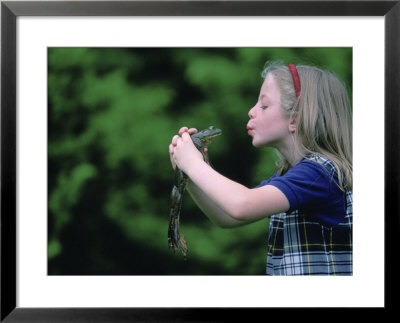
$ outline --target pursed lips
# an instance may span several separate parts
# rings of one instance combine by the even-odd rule
[[[249,125],[247,125],[246,128],[249,135],[251,135],[252,130],[253,132],[253,127],[252,127]]]

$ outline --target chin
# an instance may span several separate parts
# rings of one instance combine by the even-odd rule
[[[257,140],[254,138],[253,137],[252,144],[253,146],[257,148],[267,147],[271,147],[273,146],[271,142],[267,141],[263,141],[263,140],[261,141]]]
[[[258,142],[256,142],[258,141],[253,138],[252,143],[253,146],[257,148],[263,146]]]

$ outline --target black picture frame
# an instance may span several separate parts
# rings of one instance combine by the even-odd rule
[[[383,16],[385,20],[385,169],[385,303],[384,310],[394,308],[394,301],[390,299],[390,289],[398,284],[397,274],[391,274],[393,255],[397,255],[395,248],[396,242],[389,242],[398,234],[399,224],[399,129],[398,125],[400,106],[400,1],[267,1],[69,1],[1,1],[1,8],[1,283],[1,322],[82,322],[97,321],[101,322],[170,321],[237,321],[244,317],[255,318],[258,314],[265,319],[270,315],[264,312],[270,309],[186,308],[20,308],[16,306],[17,293],[16,278],[16,188],[16,53],[16,20],[18,16]]]

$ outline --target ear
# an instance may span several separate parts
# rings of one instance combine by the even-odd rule
[[[297,116],[295,113],[294,115],[290,117],[289,122],[288,128],[290,133],[294,133],[296,130],[297,123],[296,120],[296,116]]]

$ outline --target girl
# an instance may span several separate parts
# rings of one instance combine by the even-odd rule
[[[274,63],[266,67],[262,74],[264,79],[257,102],[248,114],[250,119],[247,125],[248,134],[252,137],[252,144],[256,147],[274,147],[282,158],[276,173],[255,188],[249,189],[221,175],[204,162],[201,154],[193,145],[190,135],[198,131],[193,128],[182,127],[172,139],[169,150],[172,167],[179,166],[189,177],[188,190],[196,204],[214,223],[222,227],[236,227],[270,216],[266,275],[352,275],[352,115],[347,92],[339,79],[328,71],[309,66],[282,65]]]

